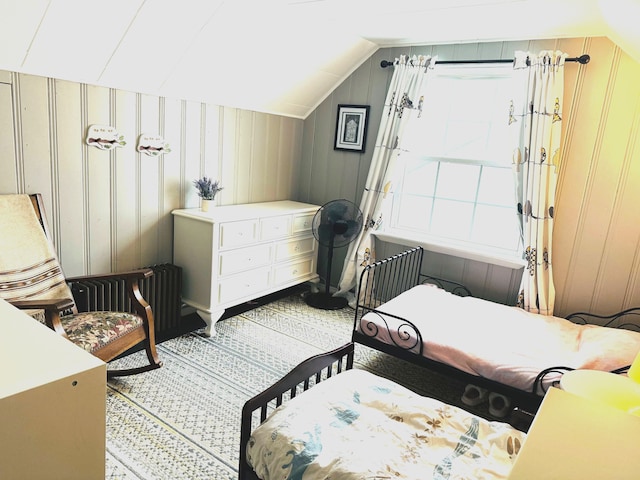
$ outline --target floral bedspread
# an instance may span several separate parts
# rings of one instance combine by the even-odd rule
[[[431,398],[421,396],[395,383],[362,370],[353,369],[328,379],[276,409],[265,422],[254,431],[247,447],[248,461],[262,480],[365,479],[476,479],[507,478],[526,435],[505,423],[488,421],[458,408]]]

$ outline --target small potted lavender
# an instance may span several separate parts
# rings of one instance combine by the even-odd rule
[[[201,178],[193,181],[193,185],[196,187],[198,195],[202,198],[201,207],[202,211],[208,211],[210,206],[215,198],[216,194],[224,188],[220,185],[218,180],[214,180],[206,176],[204,176]]]

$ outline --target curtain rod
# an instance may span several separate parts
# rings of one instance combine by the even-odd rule
[[[515,59],[495,59],[493,60],[436,60],[435,64],[476,64],[499,63],[512,63]],[[579,57],[566,58],[564,62],[577,62],[581,64],[586,64],[590,62],[590,57],[588,54],[584,54]],[[394,65],[394,62],[390,62],[386,60],[381,60],[380,66],[383,68]]]

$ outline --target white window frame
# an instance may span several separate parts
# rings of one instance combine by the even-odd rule
[[[398,171],[395,180],[392,200],[394,204],[391,209],[391,217],[382,229],[372,232],[376,237],[389,242],[422,246],[427,250],[512,268],[518,268],[526,265],[518,244],[512,249],[504,249],[474,242],[469,239],[447,237],[430,233],[431,225],[426,227],[398,226],[399,219],[398,205],[403,194],[402,181],[406,164],[401,155],[397,165]],[[466,158],[448,154],[444,149],[442,154],[425,154],[413,146],[410,156],[414,162],[463,165],[478,167],[477,182],[481,180],[482,169],[489,167],[498,167],[508,169],[511,173],[511,165],[506,163],[498,164],[492,159]],[[515,196],[509,199],[508,208],[506,203],[491,204],[478,201],[478,185],[477,184],[473,201],[466,200],[466,207],[473,203],[471,222],[475,220],[478,206],[486,205],[493,209],[510,208],[515,209]],[[510,65],[504,66],[496,66],[488,68],[475,66],[467,71],[475,75],[479,73],[485,78],[493,72],[498,76],[504,78],[511,69]],[[425,201],[444,201],[437,193],[438,180],[436,177],[433,191],[425,195]],[[514,240],[518,237],[516,218],[517,213],[513,212]],[[454,76],[460,72],[464,78],[464,67],[456,66]],[[440,70],[447,76],[453,70],[447,70],[437,66],[435,74]],[[429,107],[428,96],[426,94],[423,115]],[[413,192],[413,197],[417,199],[420,195]],[[504,105],[505,116],[509,105]],[[467,226],[471,232],[472,222]],[[427,81],[427,89],[432,84]],[[485,143],[489,144],[488,136]]]

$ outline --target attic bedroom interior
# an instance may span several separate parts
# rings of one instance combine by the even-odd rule
[[[368,0],[118,0],[107,5],[90,0],[0,0],[0,416],[0,478],[128,479],[505,478],[638,478],[640,461],[634,451],[640,437],[640,67],[640,0],[398,0],[391,2]]]

